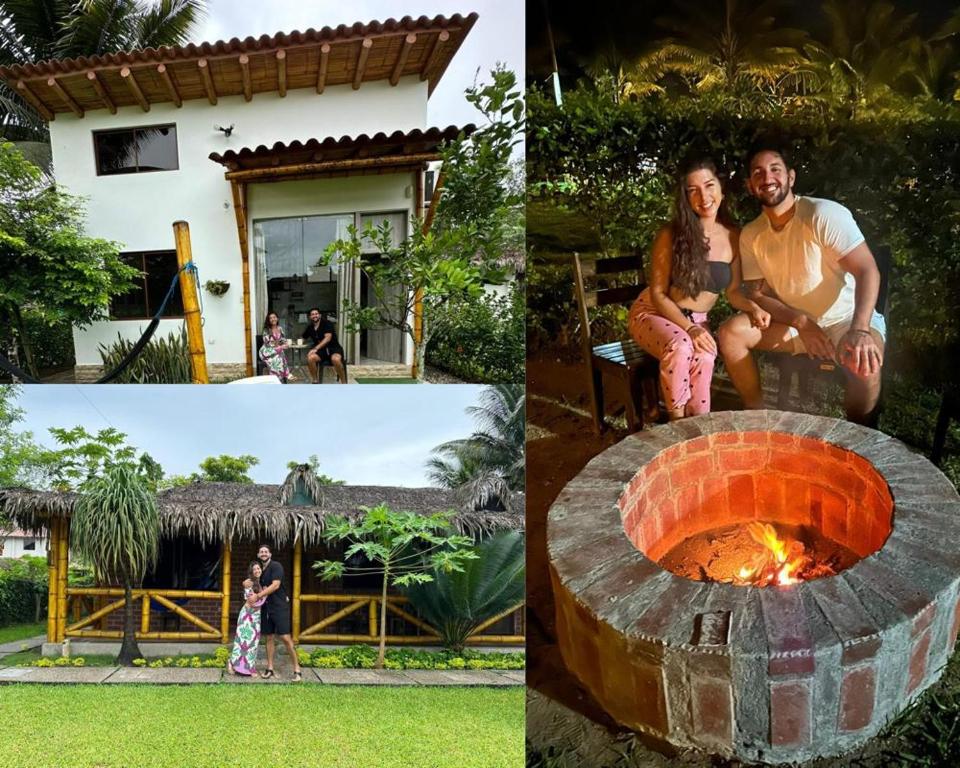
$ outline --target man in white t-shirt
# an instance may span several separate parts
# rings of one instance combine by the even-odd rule
[[[794,195],[795,174],[781,148],[759,144],[749,155],[747,188],[761,202],[762,214],[743,228],[739,242],[745,294],[770,313],[772,320],[766,329],[753,327],[748,316],[740,313],[719,327],[718,340],[725,366],[747,409],[764,407],[758,370],[750,351],[754,349],[779,351],[837,361],[848,372],[845,408],[849,419],[862,423],[872,421],[879,396],[885,332],[883,317],[874,311],[881,279],[874,258],[849,210],[836,202]]]

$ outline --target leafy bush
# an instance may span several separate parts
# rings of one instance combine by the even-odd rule
[[[190,355],[185,327],[179,333],[171,332],[166,339],[154,337],[144,348],[134,362],[130,364],[124,372],[114,379],[114,383],[141,383],[164,384],[191,383]],[[124,339],[118,334],[118,341],[106,347],[101,345],[99,349],[105,373],[114,370],[134,346],[135,342]]]
[[[34,361],[39,369],[57,369],[70,367],[75,364],[75,352],[73,342],[73,328],[70,322],[62,321],[49,325],[40,318],[30,314],[25,314],[25,328],[29,343],[33,351]]]
[[[515,282],[506,296],[488,294],[456,300],[431,317],[434,329],[426,354],[427,362],[464,380],[483,383],[520,383],[524,381],[525,345],[524,335],[525,301],[523,286],[520,282]]]
[[[385,669],[524,669],[525,657],[523,653],[483,653],[467,649],[457,653],[450,651],[428,651],[402,648],[386,650]],[[372,668],[377,657],[376,648],[364,645],[355,645],[344,648],[315,650],[311,655],[301,650],[298,655],[301,665],[318,668]]]
[[[42,597],[46,592],[46,572],[45,567],[42,584],[35,576],[29,564],[8,558],[0,560],[0,626],[38,621],[38,592]],[[45,600],[39,600],[40,614],[45,607]],[[41,562],[43,558],[30,558]]]

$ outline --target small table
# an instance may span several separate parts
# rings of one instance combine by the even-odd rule
[[[298,344],[294,342],[285,345],[284,350],[294,352],[294,358],[288,361],[291,368],[297,366],[299,370],[305,367],[304,354],[304,350],[308,350],[312,349],[312,345],[305,343]],[[299,373],[304,373],[300,370]]]

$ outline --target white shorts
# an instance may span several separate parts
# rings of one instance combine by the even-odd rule
[[[853,317],[847,320],[827,326],[820,326],[835,347],[837,347],[844,334],[849,330]],[[880,346],[885,343],[886,334],[885,317],[874,310],[870,320],[870,331]],[[806,349],[797,329],[791,326],[787,328],[790,341],[784,347],[784,351],[788,351],[793,354],[806,354]]]

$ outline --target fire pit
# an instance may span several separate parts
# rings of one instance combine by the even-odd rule
[[[882,433],[826,417],[762,411],[709,414],[633,435],[596,457],[559,495],[548,517],[548,547],[557,608],[558,641],[566,663],[604,708],[623,725],[678,745],[751,760],[786,761],[838,754],[867,740],[938,678],[960,630],[960,496],[933,464]]]

